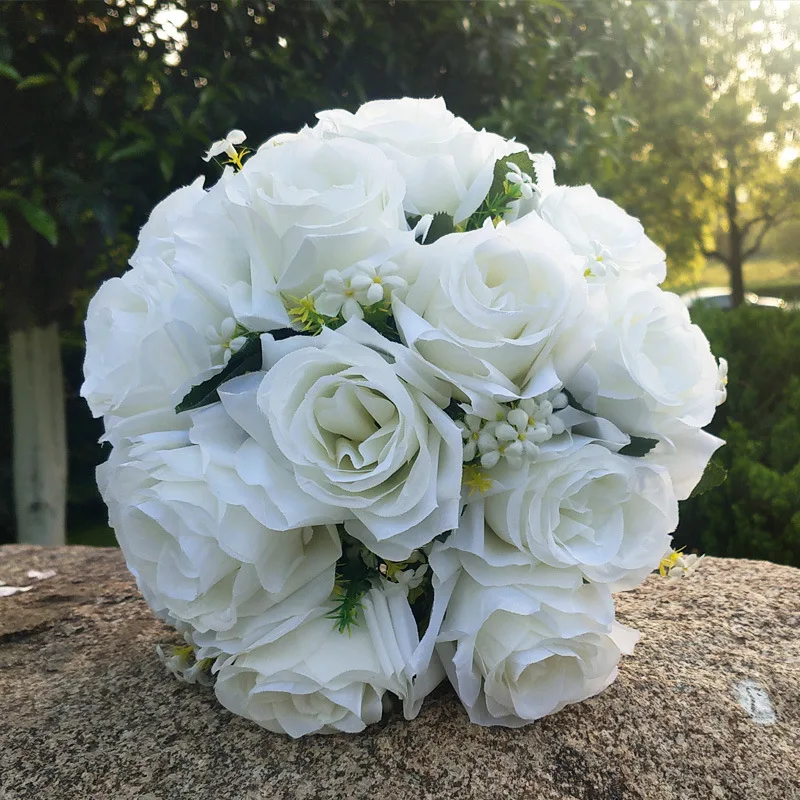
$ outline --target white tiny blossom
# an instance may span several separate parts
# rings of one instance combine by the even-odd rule
[[[353,318],[363,319],[363,311],[355,295],[355,291],[350,285],[350,279],[346,271],[341,272],[334,270],[329,270],[324,274],[322,286],[317,289],[314,304],[317,311],[324,316],[333,317],[337,316],[340,312],[345,320]]]
[[[228,348],[224,355],[224,363],[227,364],[231,356],[240,350],[247,340],[245,336],[237,336],[229,344]]]
[[[554,410],[561,410],[567,407],[568,403],[568,399],[565,393],[559,392],[550,400]]]
[[[475,415],[469,414],[462,420],[456,421],[456,426],[460,429],[464,445],[463,458],[464,462],[470,462],[477,456],[478,441],[484,420]]]
[[[361,305],[372,305],[390,297],[396,290],[405,290],[408,285],[405,279],[397,275],[398,267],[394,262],[388,261],[377,267],[372,265],[358,264],[353,267],[353,274],[350,280],[350,286],[356,293],[356,297]]]
[[[182,677],[184,682],[191,684],[199,684],[205,686],[211,686],[214,682],[213,678],[208,669],[206,669],[202,661],[196,661],[189,669],[184,672]]]
[[[394,273],[399,269],[394,262],[388,261],[378,266],[360,263],[341,271],[329,270],[325,273],[322,285],[312,292],[316,310],[323,315],[333,317],[341,313],[346,321],[354,317],[363,319],[363,307],[373,305],[391,297],[394,292],[407,289],[407,281]]]
[[[562,393],[558,393],[550,400],[543,396],[537,400],[532,398],[521,400],[512,407],[500,411],[496,419],[490,420],[469,413],[463,419],[456,422],[464,441],[463,460],[469,463],[479,455],[481,467],[492,470],[503,458],[509,466],[516,469],[536,460],[539,455],[539,445],[565,432],[565,424],[554,412],[567,406],[567,397]]]
[[[236,145],[241,145],[247,137],[243,131],[237,129],[229,132],[225,138],[214,142],[210,147],[203,159],[205,161],[210,161],[211,159],[224,154],[231,158],[237,157]]]
[[[511,161],[505,162],[510,171],[506,173],[505,178],[508,182],[519,186],[523,198],[530,200],[533,196],[534,185],[531,176],[523,172],[518,165]]]
[[[527,462],[533,462],[539,455],[538,443],[551,439],[552,433],[543,424],[531,421],[527,413],[520,407],[507,412],[507,421],[498,423],[494,429],[494,436],[497,443],[497,452],[504,457],[511,468],[519,469]],[[494,449],[487,454],[494,460]]]
[[[672,565],[667,568],[666,573],[667,583],[672,584],[676,583],[682,578],[690,577],[699,567],[705,556],[699,556],[695,554],[684,555],[682,554],[677,557]]]
[[[727,398],[728,370],[728,364],[727,360],[723,358],[719,358],[718,363],[719,376],[716,390],[717,394],[716,405],[718,406],[725,402]]]
[[[193,651],[190,646],[170,648],[172,652],[170,656],[160,644],[156,644],[156,651],[158,658],[166,668],[177,680],[190,684],[198,683],[207,686],[212,684],[213,680],[204,663],[196,660],[191,664],[190,657]]]
[[[586,260],[588,277],[604,277],[609,274],[613,276],[619,275],[619,269],[613,260],[611,252],[600,242],[596,240],[591,240],[590,245],[593,251],[593,255]]]
[[[428,569],[428,565],[424,564],[415,569],[411,568],[395,574],[395,578],[396,582],[404,587],[408,591],[419,587],[423,582]]]
[[[172,654],[168,656],[161,644],[157,644],[155,649],[159,659],[169,672],[179,678],[185,669],[189,668],[189,652],[188,648],[171,648]]]
[[[212,326],[208,326],[206,335],[210,345],[212,359],[216,362],[221,358],[224,365],[228,363],[232,355],[238,351],[247,341],[246,337],[241,335],[235,335],[239,327],[235,319],[228,317],[221,322],[219,330]]]

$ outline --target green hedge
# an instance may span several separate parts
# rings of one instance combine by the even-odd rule
[[[712,555],[764,559],[800,567],[800,311],[783,311],[754,307],[745,307],[727,312],[703,308],[693,313],[694,320],[706,332],[715,354],[727,358],[729,365],[728,401],[719,410],[709,430],[727,440],[727,444],[715,457],[728,469],[728,480],[720,487],[682,504],[680,526],[676,536],[677,544]]]

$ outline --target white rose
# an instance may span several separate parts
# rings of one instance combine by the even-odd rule
[[[664,444],[659,452],[676,453],[676,442],[697,439],[690,447],[694,453],[684,473],[670,469],[681,500],[689,493],[685,490],[695,474],[699,477],[707,459],[722,442],[699,430],[712,420],[719,398],[719,368],[703,332],[691,322],[688,312],[678,297],[644,281],[623,277],[606,284],[609,321],[598,336],[595,350],[578,380],[582,385],[575,392],[581,402],[628,433],[660,439]],[[678,447],[677,458],[669,463],[680,465],[680,451]]]
[[[182,216],[174,222],[171,269],[177,274],[182,276],[205,295],[211,302],[250,330],[265,331],[289,326],[290,322],[284,303],[276,290],[274,276],[264,269],[264,256],[253,245],[253,235],[247,231],[242,231],[233,218],[240,209],[231,204],[227,192],[235,177],[231,168],[226,168],[218,183],[202,196],[188,214]]]
[[[550,566],[578,568],[588,580],[612,584],[615,590],[634,588],[657,566],[678,520],[677,502],[667,471],[638,458],[616,454],[600,445],[582,442],[576,437],[576,447],[559,453],[551,460],[542,459],[528,466],[526,482],[507,493],[501,493],[485,498],[486,521],[498,536]]]
[[[436,394],[438,406],[425,391],[436,388],[414,367],[412,354],[401,345],[389,342],[361,321],[353,320],[338,331],[326,330],[312,339],[305,337],[273,343],[263,337],[267,372],[258,392],[258,407],[269,425],[274,444],[264,439],[272,458],[290,465],[298,485],[310,497],[330,506],[333,520],[346,521],[347,530],[378,555],[400,561],[408,557],[409,553],[457,524],[460,493],[462,448],[460,431],[440,406],[447,405],[447,395]]]
[[[472,722],[484,725],[521,726],[603,691],[615,678],[620,654],[631,651],[637,634],[613,622],[613,605],[608,587],[583,583],[575,570],[560,570],[567,580],[552,580],[555,571],[522,563],[517,550],[496,540],[492,532],[483,533],[480,515],[473,515],[473,521],[466,523],[477,535],[436,546],[430,560],[442,580],[456,580],[437,640],[437,651],[448,675]],[[474,556],[476,548],[490,556],[491,563]]]
[[[389,692],[406,701],[413,695],[410,661],[417,642],[416,623],[402,587],[385,585],[371,590],[362,600],[359,624],[341,633],[326,616],[335,606],[330,602],[293,630],[243,654],[227,660],[219,668],[215,688],[218,700],[232,712],[250,719],[271,731],[297,737],[313,733],[359,732],[382,717],[384,695]],[[406,703],[407,718],[415,715],[418,705],[410,712]]]
[[[247,253],[246,270],[239,266],[226,278],[223,267],[214,267],[217,282],[250,281],[254,297],[262,294],[304,296],[321,285],[326,271],[342,271],[363,263],[377,268],[413,243],[413,235],[408,229],[402,209],[405,185],[394,164],[377,148],[356,140],[321,141],[315,138],[297,137],[278,146],[261,149],[247,160],[243,169],[224,184],[224,210],[234,224],[239,244]],[[198,280],[203,280],[201,259],[192,269]]]
[[[315,609],[329,597],[333,588],[335,564],[342,550],[335,526],[307,527],[278,532],[265,527],[242,505],[222,502],[212,493],[204,475],[204,454],[199,446],[191,444],[187,431],[150,433],[134,439],[129,446],[115,446],[109,461],[98,469],[98,482],[120,545],[139,586],[155,612],[191,625],[198,643],[236,651],[242,644],[231,640],[254,625],[259,634],[269,627]],[[224,408],[214,406],[205,413],[225,417]]]
[[[171,411],[192,384],[207,377],[223,365],[225,352],[212,341],[227,315],[158,261],[143,260],[123,276],[105,282],[90,302],[86,322],[86,354],[84,364],[84,381],[81,391],[95,417],[105,415],[107,432],[121,419],[168,409],[173,417],[172,425],[181,427],[184,423]]]
[[[203,474],[211,493],[224,504],[243,506],[265,528],[273,530],[287,530],[332,522],[330,507],[313,499],[300,489],[290,466],[279,454],[277,460],[271,456],[276,450],[269,426],[257,407],[258,389],[265,376],[265,372],[253,372],[228,381],[219,389],[220,403],[192,412],[189,439],[198,446],[202,458]]]
[[[174,232],[179,220],[191,214],[199,202],[205,197],[206,193],[203,188],[204,179],[200,176],[190,185],[180,188],[156,205],[139,234],[137,248],[130,260],[134,267],[142,261],[158,260],[170,265],[174,257]]]
[[[545,192],[538,211],[544,219],[566,237],[576,253],[588,259],[588,267],[594,275],[601,278],[624,273],[636,275],[654,283],[661,283],[666,275],[665,253],[647,237],[639,220],[629,215],[613,201],[599,196],[591,186],[566,187],[559,186]]]
[[[425,258],[426,264],[404,302],[395,301],[395,314],[399,332],[406,343],[472,399],[477,392],[489,395],[501,401],[544,394],[570,378],[588,358],[597,328],[580,262],[561,235],[535,215],[529,215],[510,225],[447,236],[433,244],[413,250],[417,258]]]
[[[444,212],[451,214],[457,223],[469,217],[485,199],[492,182],[495,162],[502,156],[525,149],[523,145],[484,131],[477,131],[464,120],[452,115],[441,98],[429,99],[404,98],[395,100],[381,100],[364,103],[355,114],[340,109],[318,112],[319,124],[312,131],[321,138],[349,137],[366,142],[382,149],[397,166],[407,185],[405,209],[409,214],[423,215]]]

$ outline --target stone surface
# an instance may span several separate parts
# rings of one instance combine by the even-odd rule
[[[26,571],[56,569],[57,576],[41,581],[29,592],[0,600],[0,799],[13,800],[32,798],[175,800],[318,798],[522,798],[536,800],[800,800],[800,570],[760,562],[708,559],[694,577],[670,587],[654,576],[641,588],[618,598],[619,618],[643,632],[635,654],[624,661],[618,681],[602,695],[518,731],[473,727],[449,690],[439,690],[413,723],[393,716],[360,736],[312,737],[297,742],[269,733],[221,709],[210,690],[174,682],[155,658],[154,644],[178,639],[149,613],[126,570],[119,550],[9,546],[0,549],[0,579],[10,585],[31,584]]]

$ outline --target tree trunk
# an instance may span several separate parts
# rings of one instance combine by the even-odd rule
[[[737,179],[737,169],[738,165],[735,154],[729,153],[727,157],[729,170],[728,177],[728,188],[725,206],[728,220],[729,238],[729,250],[727,264],[730,278],[731,296],[732,307],[738,307],[744,303],[743,254],[743,237],[738,218]]]
[[[743,267],[741,247],[732,255],[728,266],[730,279],[732,307],[738,307],[744,303],[744,295],[745,291],[743,275]]]
[[[736,210],[732,214],[729,210],[729,257],[727,263],[730,279],[732,307],[738,307],[744,303],[743,254],[743,236],[736,217]]]
[[[13,428],[14,491],[18,542],[45,545],[65,544],[66,491],[67,477],[67,450],[65,424],[65,404],[58,324],[54,323],[46,326],[10,331]]]

